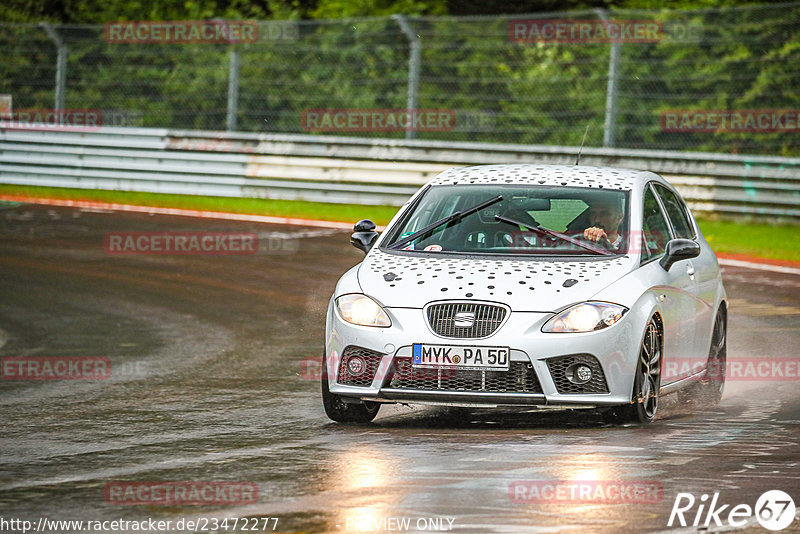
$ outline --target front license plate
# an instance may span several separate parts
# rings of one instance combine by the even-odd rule
[[[412,344],[412,366],[419,368],[453,368],[479,370],[507,371],[509,369],[510,351],[508,347],[467,346],[422,344]]]

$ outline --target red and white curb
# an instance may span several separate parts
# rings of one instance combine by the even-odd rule
[[[353,223],[296,218],[209,211],[172,208],[142,206],[91,201],[38,198],[12,195],[0,195],[0,201],[5,201],[40,204],[54,206],[79,208],[86,209],[119,211],[152,214],[181,216],[273,224],[281,224],[327,228],[352,230]]]
[[[800,275],[800,268],[791,267],[780,265],[775,265],[768,263],[763,263],[751,261],[745,261],[721,257],[718,261],[720,265],[725,266],[745,268],[787,274]]]

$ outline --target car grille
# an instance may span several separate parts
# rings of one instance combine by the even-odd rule
[[[396,389],[410,389],[440,391],[499,392],[522,393],[538,393],[542,392],[537,376],[531,364],[524,362],[511,362],[509,371],[481,371],[458,369],[436,369],[414,368],[410,358],[396,358],[394,368],[387,377],[385,383],[387,388]]]
[[[432,305],[427,310],[428,322],[435,333],[443,337],[456,338],[482,338],[490,336],[499,328],[506,316],[507,312],[505,308],[495,305],[475,303],[445,303]],[[455,322],[456,314],[465,312],[474,314],[474,325],[470,327],[456,326]]]
[[[604,374],[601,365],[595,357],[588,354],[578,354],[547,359],[547,363],[558,392],[563,394],[574,393],[608,393],[608,388]],[[565,374],[566,369],[576,363],[583,364],[589,367],[592,372],[592,377],[588,382],[581,384],[577,384],[570,381]]]
[[[367,387],[371,386],[381,360],[384,354],[355,346],[347,346],[343,352],[340,364],[337,382],[344,385],[359,386]],[[364,369],[359,375],[351,375],[348,370],[347,363],[350,358],[356,356],[362,357],[366,364]]]

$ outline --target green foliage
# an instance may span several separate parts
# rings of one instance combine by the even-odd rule
[[[315,132],[302,129],[303,112],[316,109],[405,109],[407,102],[410,45],[397,20],[383,15],[400,12],[416,15],[407,18],[422,47],[417,108],[452,110],[458,119],[453,130],[417,133],[419,139],[559,145],[579,145],[588,125],[587,146],[603,145],[611,45],[607,43],[518,43],[509,36],[509,24],[520,15],[484,17],[434,16],[456,8],[442,0],[265,0],[260,3],[241,0],[162,0],[152,3],[105,4],[100,0],[75,1],[49,5],[45,11],[72,20],[206,19],[217,16],[261,19],[258,42],[236,45],[240,59],[237,117],[238,130],[267,133],[318,133],[403,138],[406,132]],[[656,20],[666,31],[656,43],[621,43],[617,91],[616,147],[788,155],[800,155],[797,132],[752,133],[675,133],[661,130],[660,114],[674,110],[798,109],[800,75],[795,66],[800,55],[800,4],[712,9],[646,11],[617,8],[609,15],[616,20]],[[101,25],[58,28],[68,47],[67,106],[117,112],[130,117],[128,125],[216,130],[225,129],[232,44],[114,44],[104,41]],[[53,106],[55,48],[43,30],[32,26],[0,25],[0,92],[13,94],[16,109]],[[518,13],[551,7],[550,3],[487,3],[482,8]],[[15,0],[0,8],[16,16],[24,12],[43,16],[38,4]],[[551,18],[598,19],[593,9],[546,16]],[[628,0],[615,4],[637,9],[650,5],[642,0]],[[307,17],[361,17],[314,22],[303,19]],[[573,2],[569,6],[593,8],[606,2]],[[465,10],[479,10],[479,5],[461,4]],[[476,127],[469,117],[487,119]],[[268,21],[278,15],[285,21]]]
[[[0,5],[0,21],[12,23],[22,23],[46,21],[53,22],[64,22],[68,20],[63,2],[59,0],[4,0]]]
[[[119,20],[193,20],[210,18],[276,20],[305,19],[328,19],[385,16],[400,13],[409,16],[525,14],[584,10],[596,8],[617,9],[644,9],[649,10],[715,8],[740,5],[754,5],[750,0],[188,0],[152,0],[145,2],[138,0],[5,0],[0,6],[0,21],[17,23],[46,21],[73,24],[102,23]]]
[[[444,0],[321,0],[316,8],[309,13],[311,19],[334,19],[359,17],[388,16],[396,13],[400,13],[409,16],[436,15],[445,15],[447,11]]]
[[[797,224],[766,224],[762,222],[753,222],[749,223],[726,220],[718,220],[699,218],[698,224],[705,237],[716,253],[744,254],[759,257],[783,260],[800,261],[800,241],[796,237],[798,229]]]

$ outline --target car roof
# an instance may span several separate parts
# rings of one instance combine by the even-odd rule
[[[494,184],[498,185],[509,184],[590,187],[620,190],[631,190],[642,186],[649,180],[664,181],[659,176],[651,172],[619,168],[576,165],[518,164],[502,164],[500,165],[485,165],[450,169],[441,173],[431,180],[430,185],[474,184]]]

